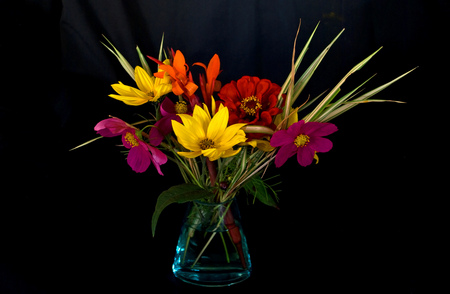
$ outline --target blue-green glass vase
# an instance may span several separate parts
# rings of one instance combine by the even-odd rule
[[[182,226],[176,250],[174,261],[172,268],[175,276],[185,282],[202,286],[211,287],[229,286],[243,281],[249,277],[251,272],[251,263],[246,238],[242,229],[240,215],[237,203],[234,199],[223,203],[208,203],[197,201],[189,203],[185,219]]]

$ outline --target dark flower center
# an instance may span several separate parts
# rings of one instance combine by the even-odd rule
[[[215,146],[215,145],[213,141],[207,138],[200,141],[200,145],[199,143],[201,149],[204,150],[212,148],[216,147]]]
[[[255,116],[257,111],[263,107],[256,96],[249,96],[251,97],[244,98],[241,102],[240,108],[248,115],[251,116]]]

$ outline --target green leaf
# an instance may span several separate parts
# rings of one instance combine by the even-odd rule
[[[269,188],[276,198],[276,192],[274,191],[270,185],[266,184],[264,180],[259,177],[252,177],[245,183],[243,187],[247,194],[253,195],[253,196],[264,204],[275,208],[278,208],[277,203],[270,194],[268,190]]]
[[[213,196],[212,193],[196,185],[192,184],[182,184],[174,186],[163,192],[159,196],[156,205],[155,210],[152,217],[152,235],[155,236],[157,222],[162,211],[169,205],[173,203],[183,203],[196,200],[207,198]]]

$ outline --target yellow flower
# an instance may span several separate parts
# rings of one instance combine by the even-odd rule
[[[114,94],[108,95],[111,97],[118,100],[122,101],[126,104],[136,106],[141,105],[145,103],[150,101],[155,102],[162,96],[172,91],[172,86],[169,75],[165,75],[162,79],[150,75],[142,68],[136,65],[135,72],[135,79],[138,89],[130,86],[125,85],[119,81],[119,84],[113,84],[112,87],[119,95]]]
[[[241,123],[232,125],[227,127],[229,116],[228,108],[221,105],[218,112],[212,118],[205,104],[203,109],[196,104],[192,116],[185,114],[179,114],[182,120],[183,124],[172,119],[172,126],[179,143],[191,152],[178,152],[179,155],[189,158],[194,158],[201,155],[208,157],[212,161],[222,158],[230,157],[239,153],[241,148],[234,150],[233,146],[246,141],[245,133],[241,129],[245,124]]]
[[[270,137],[264,137],[261,139],[255,139],[239,144],[242,146],[249,145],[253,147],[253,148],[257,148],[265,152],[269,152],[275,149],[275,148],[270,145]],[[264,140],[264,138],[266,138],[269,140]]]

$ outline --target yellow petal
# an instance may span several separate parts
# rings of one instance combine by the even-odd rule
[[[241,148],[234,150],[233,149],[229,149],[223,153],[221,157],[224,158],[230,157],[235,155],[239,153],[241,150]]]
[[[216,141],[217,138],[221,136],[227,127],[229,116],[228,108],[224,108],[214,115],[208,127],[207,132],[207,138],[212,139],[210,140]]]
[[[276,148],[271,146],[269,141],[265,140],[257,139],[255,139],[251,141],[254,142],[256,142],[256,147],[261,150],[265,152],[269,152]]]
[[[112,94],[108,96],[115,99],[121,101],[128,105],[137,106],[141,105],[147,102],[148,102],[148,100],[144,100],[135,96],[125,96]]]
[[[199,145],[200,140],[196,135],[196,133],[174,120],[172,120],[172,124],[173,130],[176,136],[179,143],[188,150],[197,151],[201,150],[200,146]]]
[[[164,87],[160,87],[156,88],[156,92],[154,92],[154,98],[150,101],[156,101],[163,96],[171,92],[172,90],[171,84],[170,87],[166,86]]]
[[[140,66],[136,66],[135,71],[135,80],[137,85],[140,90],[147,94],[153,92],[154,88],[154,77],[150,77],[146,71],[142,68]]]
[[[249,146],[247,145],[254,147],[252,148],[256,148],[257,147],[257,143],[256,140],[250,140],[252,141],[245,142],[238,144],[241,146]]]
[[[240,138],[240,142],[234,144],[230,146],[233,146],[241,142],[245,142],[246,140],[245,134],[242,130],[240,133],[239,130],[246,124],[241,123],[235,124],[234,124],[228,127],[223,131],[221,136],[216,139],[217,143],[217,144],[221,144],[221,145],[226,143],[233,139],[236,135],[239,132],[239,134],[243,135],[243,138]]]
[[[202,150],[202,154],[206,157],[208,157],[210,161],[214,161],[222,157],[223,157],[224,151],[216,148],[209,148],[211,149]]]
[[[132,96],[133,94],[133,92],[131,90],[132,87],[125,85],[119,81],[119,84],[112,84],[111,87],[120,95],[128,96]]]
[[[316,164],[320,163],[319,162],[319,158],[317,154],[317,152],[315,152],[314,157],[315,161],[316,159]]]
[[[146,93],[138,89],[133,88],[129,89],[132,91],[133,95],[141,99],[146,101],[146,102],[150,100],[153,97],[151,96],[150,96]]]
[[[246,141],[247,137],[246,139],[245,133],[241,130],[239,130],[230,140],[226,141],[221,141],[220,148],[224,150],[226,150],[231,148],[234,146]]]
[[[176,153],[187,158],[194,158],[203,154],[202,153],[201,151],[196,151],[192,152],[178,152]]]
[[[193,133],[195,133],[199,141],[205,138],[206,138],[206,131],[203,126],[201,122],[199,120],[192,116],[187,114],[178,114],[182,120],[185,127]]]
[[[199,124],[203,130],[205,134],[206,134],[208,127],[209,124],[211,120],[211,118],[200,106],[196,105],[194,108],[193,114],[192,116]],[[195,131],[197,131],[196,128]]]
[[[211,110],[213,117],[216,113],[216,103],[214,98],[211,94]]]

